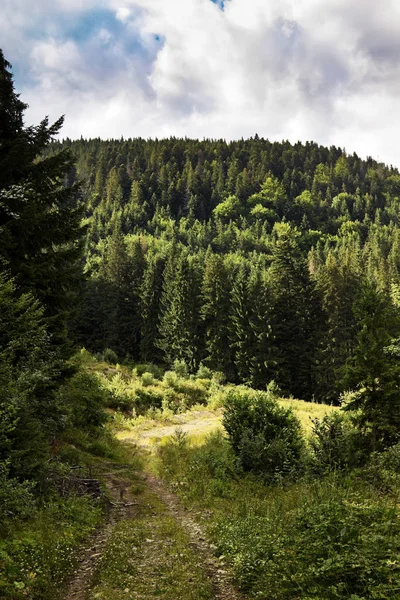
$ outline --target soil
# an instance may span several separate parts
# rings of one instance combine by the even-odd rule
[[[103,527],[99,528],[95,534],[90,538],[88,546],[83,550],[79,558],[79,565],[69,583],[66,592],[64,596],[64,600],[85,600],[86,596],[86,592],[91,582],[94,571],[101,558],[110,537],[117,522],[124,519],[132,518],[134,513],[134,507],[137,502],[137,498],[133,497],[129,490],[132,482],[116,475],[112,474],[102,474],[106,481],[107,495],[110,502],[110,507],[108,515],[107,524]]]

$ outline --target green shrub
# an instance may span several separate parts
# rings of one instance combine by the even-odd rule
[[[105,362],[115,365],[118,361],[118,356],[112,349],[108,348],[106,349],[105,349],[102,355],[102,360]]]
[[[359,473],[362,478],[370,483],[381,492],[398,495],[400,488],[400,443],[382,452],[373,453],[370,457],[369,464]]]
[[[212,375],[212,380],[215,384],[220,385],[224,385],[226,382],[226,377],[224,373],[219,371],[215,371]]]
[[[77,427],[85,429],[95,429],[102,426],[107,420],[107,416],[104,409],[111,399],[111,395],[100,383],[99,379],[95,376],[79,370],[59,391],[59,402],[70,410],[70,423],[73,427]]]
[[[175,371],[167,371],[164,373],[163,380],[163,384],[167,387],[174,389],[178,386],[179,381],[179,377]]]
[[[267,384],[266,389],[267,393],[275,398],[283,397],[282,396],[282,391],[278,384],[273,380],[272,380]]]
[[[201,363],[195,376],[197,380],[198,379],[211,379],[213,375],[212,371]]]
[[[141,377],[141,379],[142,385],[146,387],[147,386],[153,385],[154,381],[154,377],[152,373],[148,372],[144,372]]]
[[[152,389],[146,389],[138,387],[135,391],[134,403],[134,407],[138,415],[139,414],[143,414],[151,408],[161,408],[164,395]]]
[[[28,598],[32,600],[52,600],[59,597],[60,589],[67,576],[71,574],[77,562],[75,553],[78,547],[102,520],[102,509],[87,497],[75,497],[71,496],[65,499],[49,501],[42,509],[36,511],[27,523],[21,524],[5,538],[0,538],[0,599],[21,600]]]
[[[184,361],[182,360],[175,360],[173,364],[173,369],[178,376],[184,378],[188,377],[188,367]]]
[[[223,425],[228,434],[229,440],[235,453],[238,457],[244,471],[254,471],[268,478],[273,478],[294,473],[300,468],[304,454],[305,446],[301,430],[301,424],[290,409],[283,409],[269,394],[243,389],[229,390],[226,398]]]
[[[198,381],[180,380],[175,388],[184,396],[185,406],[187,409],[194,405],[199,404],[205,404],[208,397],[208,393],[206,388]]]
[[[18,517],[19,518],[25,518],[31,514],[34,508],[33,484],[29,482],[21,483],[15,479],[9,477],[9,473],[8,464],[4,462],[0,462],[0,529],[2,524],[6,519]]]
[[[151,373],[155,379],[161,380],[163,376],[163,369],[157,365],[153,363],[147,363],[145,364],[137,364],[134,369],[136,375],[141,376],[145,373]]]
[[[398,598],[400,575],[400,565],[398,561],[398,550],[400,543],[400,520],[394,507],[372,505],[356,495],[349,497],[330,492],[330,498],[321,498],[317,495],[305,501],[301,508],[289,510],[283,506],[268,516],[252,514],[239,518],[222,518],[216,527],[214,534],[219,552],[227,557],[233,566],[236,578],[243,590],[249,592],[249,597],[279,600],[357,600]]]
[[[158,454],[161,461],[161,469],[164,475],[179,488],[180,492],[188,498],[201,500],[202,507],[209,497],[225,497],[229,492],[228,482],[237,475],[237,460],[228,441],[219,430],[208,435],[202,445],[198,447],[191,447],[187,435],[181,432],[178,428],[167,444],[159,447]]]
[[[346,470],[360,465],[363,459],[363,455],[362,446],[359,434],[353,426],[349,417],[338,411],[319,419],[313,420],[313,435],[310,440],[312,452],[312,459],[311,459],[313,471],[320,474],[336,470]]]

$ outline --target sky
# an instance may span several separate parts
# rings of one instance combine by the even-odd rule
[[[394,0],[273,0],[1,0],[0,46],[13,68],[16,89],[29,107],[25,116],[26,125],[37,124],[47,114],[53,121],[65,113],[62,137],[91,137],[112,138],[177,136],[182,137],[239,139],[257,135],[273,140],[314,141],[327,146],[336,145],[363,157],[370,156],[400,168],[400,119],[396,118],[400,91],[400,2]]]

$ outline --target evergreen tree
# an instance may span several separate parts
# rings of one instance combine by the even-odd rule
[[[200,307],[200,281],[195,266],[184,253],[177,257],[172,255],[167,264],[164,274],[163,290],[161,300],[162,310],[159,325],[159,337],[156,345],[162,350],[165,362],[172,365],[175,360],[184,361],[192,371],[198,366],[201,357],[200,352],[201,347],[200,340],[200,329],[199,325],[200,317],[199,311]]]
[[[250,379],[250,367],[253,354],[253,336],[249,325],[251,312],[248,285],[249,269],[247,264],[242,263],[234,276],[231,299],[231,335],[232,347],[234,351],[234,361],[238,378],[242,382],[248,383]]]
[[[388,298],[371,283],[365,283],[361,289],[354,303],[354,312],[357,323],[357,344],[353,355],[349,357],[343,370],[342,388],[355,390],[349,403],[344,407],[348,410],[356,411],[354,419],[366,439],[371,450],[380,450],[398,441],[400,429],[400,368],[396,355],[390,354],[390,346],[393,337],[398,337],[400,330],[399,315]]]
[[[161,362],[163,358],[157,345],[159,321],[161,309],[160,304],[163,285],[163,273],[165,266],[165,262],[163,258],[157,254],[152,254],[148,260],[145,270],[141,291],[142,320],[141,343],[140,347],[141,353],[141,358],[146,361]]]
[[[205,324],[206,346],[206,362],[213,370],[223,372],[228,378],[232,377],[232,358],[230,350],[230,323],[229,319],[230,305],[230,280],[228,270],[222,257],[209,252],[206,259],[202,289],[202,304],[201,313]]]
[[[0,52],[0,253],[9,271],[23,291],[31,292],[42,302],[55,345],[67,341],[66,323],[76,303],[81,275],[82,233],[81,226],[82,210],[77,200],[77,190],[75,186],[65,187],[65,180],[73,165],[71,154],[67,149],[43,157],[43,153],[62,126],[62,118],[50,126],[46,118],[36,127],[23,128],[23,113],[26,107],[19,99],[14,89],[10,66]]]
[[[315,323],[313,319],[313,308],[314,296],[306,261],[298,245],[298,232],[283,222],[274,228],[275,237],[270,272],[270,276],[273,305],[273,315],[275,343],[277,347],[276,365],[276,380],[278,384],[286,393],[290,393],[299,398],[309,399],[313,394],[312,376],[314,356],[314,339]]]

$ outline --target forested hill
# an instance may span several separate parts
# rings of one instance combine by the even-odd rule
[[[308,399],[336,401],[343,390],[360,385],[364,377],[354,366],[363,344],[377,352],[377,346],[371,342],[377,327],[383,327],[379,351],[398,335],[397,305],[400,261],[399,215],[400,211],[400,173],[369,158],[365,161],[338,148],[325,148],[313,143],[273,143],[257,137],[234,142],[182,139],[109,141],[87,140],[56,142],[52,150],[69,147],[76,158],[76,172],[70,176],[83,182],[87,227],[86,260],[87,281],[79,318],[75,326],[78,341],[94,352],[111,348],[121,360],[125,358],[169,364],[182,359],[193,371],[202,363],[224,374],[230,380],[262,388],[273,378],[285,393]],[[373,306],[380,307],[380,323],[366,325]]]

